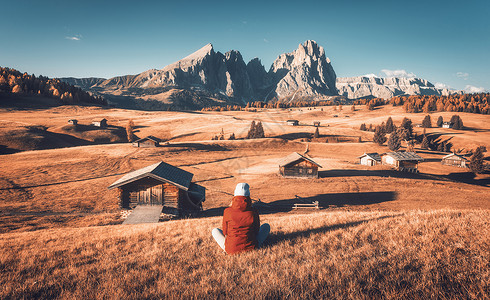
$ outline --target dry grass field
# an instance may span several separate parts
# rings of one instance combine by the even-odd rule
[[[260,299],[283,298],[354,298],[423,299],[430,298],[453,299],[484,299],[490,295],[489,210],[458,211],[440,210],[426,212],[414,210],[409,212],[380,211],[360,212],[324,212],[286,216],[268,215],[261,218],[273,227],[271,235],[262,249],[240,255],[226,256],[210,237],[211,229],[220,224],[220,217],[192,220],[172,221],[158,224],[41,230],[33,232],[0,234],[1,298],[130,299],[182,298],[255,298]]]
[[[405,116],[420,124],[425,114],[405,114],[400,107],[385,106],[369,112],[363,106],[353,113],[347,105],[340,111],[333,111],[334,107],[268,110],[253,112],[154,112],[64,106],[45,109],[15,110],[0,110],[0,142],[16,129],[20,138],[16,142],[25,143],[33,138],[21,138],[33,127],[40,126],[44,129],[42,147],[32,146],[36,150],[0,155],[0,246],[1,298],[158,298],[162,297],[209,298],[242,298],[246,296],[261,298],[341,297],[346,298],[489,298],[489,250],[490,174],[473,175],[465,169],[440,165],[440,160],[446,153],[416,150],[426,160],[419,165],[420,174],[397,172],[385,166],[368,167],[358,165],[357,157],[365,152],[387,152],[387,147],[371,143],[373,133],[358,130],[361,123],[378,125],[391,115],[397,126]],[[152,225],[117,225],[122,222],[115,192],[106,190],[109,185],[126,173],[162,160],[193,173],[195,181],[207,188],[202,218],[170,221]],[[271,223],[272,235],[263,250],[230,257],[220,252],[210,236],[210,229],[219,225],[221,212],[229,203],[237,182],[249,182],[253,197],[269,205],[259,207],[262,220]],[[133,120],[139,137],[152,135],[169,141],[160,148],[136,148],[127,143],[97,144],[89,137],[67,130],[67,120],[74,118],[84,125],[103,117],[115,128],[124,128],[129,119]],[[454,148],[468,150],[484,144],[490,150],[490,116],[460,113],[467,130],[432,128],[426,131],[452,141]],[[278,175],[278,161],[293,151],[304,152],[307,144],[310,156],[322,166],[319,179],[284,179]],[[245,138],[252,119],[262,121],[267,139],[210,141],[223,130],[226,138],[233,133],[239,138]],[[291,208],[298,198],[319,202],[322,209],[313,213],[292,212]],[[314,132],[313,121],[321,121],[320,138],[305,142]],[[432,113],[433,125],[440,114],[448,121],[454,113]],[[287,119],[298,119],[301,126],[286,126]],[[329,137],[347,141],[339,143],[325,142]]]

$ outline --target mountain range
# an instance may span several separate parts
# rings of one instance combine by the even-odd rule
[[[259,59],[255,58],[246,63],[239,51],[231,50],[223,54],[214,50],[212,45],[208,44],[184,58],[161,69],[153,69],[134,75],[119,76],[107,79],[99,78],[60,78],[64,81],[96,94],[101,94],[114,105],[120,107],[155,109],[173,108],[180,109],[197,109],[208,106],[231,104],[243,105],[251,101],[280,101],[291,102],[303,100],[315,101],[335,98],[352,99],[371,97],[389,98],[400,95],[447,95],[453,91],[439,89],[424,79],[361,77],[337,78],[330,60],[325,54],[325,50],[314,41],[309,40],[299,45],[295,51],[279,55],[267,72]]]

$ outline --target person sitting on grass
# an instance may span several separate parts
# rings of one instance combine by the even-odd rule
[[[224,210],[222,225],[223,230],[215,227],[212,231],[212,235],[218,244],[226,253],[231,254],[252,250],[261,247],[270,232],[270,226],[266,223],[260,226],[259,214],[257,210],[251,206],[251,202],[249,186],[247,183],[239,183],[236,187],[232,201],[231,206]]]

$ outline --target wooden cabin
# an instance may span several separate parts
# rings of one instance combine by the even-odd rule
[[[316,122],[313,122],[314,127],[320,127],[320,122],[318,121],[314,121]]]
[[[454,124],[450,122],[443,122],[442,127],[445,128],[452,128]]]
[[[297,120],[287,120],[287,124],[293,126],[297,126],[299,125],[299,121]]]
[[[98,127],[103,128],[107,127],[107,118],[106,120],[105,118],[100,120],[94,121],[93,120],[92,125]]]
[[[396,170],[400,171],[404,171],[418,173],[418,163],[424,159],[418,155],[414,152],[388,152],[390,153],[385,153],[381,155],[382,164],[389,165],[393,166]]]
[[[376,165],[381,164],[381,158],[379,154],[377,153],[364,153],[364,154],[358,157],[361,165],[371,166],[375,166]]]
[[[310,158],[295,152],[294,152],[286,157],[280,161],[279,166],[279,172],[283,177],[306,178],[318,178],[318,168],[322,166],[315,162]]]
[[[202,204],[205,200],[205,188],[197,184],[191,182],[193,174],[164,162],[160,162],[126,174],[108,187],[110,189],[119,188],[119,203],[122,208],[133,208],[138,205],[155,205],[162,206],[162,212],[177,216],[191,214],[202,210]]]
[[[465,168],[469,167],[468,166],[468,159],[460,155],[453,153],[448,155],[447,155],[442,158],[441,163],[443,165],[455,166]]]
[[[159,147],[160,145],[161,140],[160,139],[153,136],[148,136],[143,138],[142,138],[133,142],[133,146],[136,147],[144,148]]]
[[[78,124],[78,120],[76,119],[72,119],[68,120],[68,123],[73,125],[77,125]]]

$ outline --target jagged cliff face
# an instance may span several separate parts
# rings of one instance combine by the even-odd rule
[[[440,95],[445,96],[459,92],[446,89],[438,89],[431,83],[426,80],[418,78],[383,78],[358,76],[360,77],[351,77],[337,78],[337,88],[339,92],[339,95],[344,96],[350,99],[355,99],[374,96],[380,98],[389,99],[395,96],[406,95]]]
[[[239,51],[233,50],[226,53],[215,52],[212,45],[208,44],[190,55],[160,70],[152,69],[136,75],[119,76],[108,79],[101,79],[93,80],[68,78],[64,79],[83,88],[110,96],[123,96],[127,98],[163,99],[165,94],[172,89],[185,90],[189,91],[188,95],[202,95],[232,104],[244,104],[249,101],[256,100],[269,100],[275,97],[279,98],[293,95],[318,97],[333,95],[337,95],[335,84],[335,73],[322,47],[317,45],[314,41],[307,41],[296,50],[279,56],[271,67],[268,73],[257,57],[253,59],[246,65]]]
[[[114,100],[116,106],[133,101],[132,108],[147,108],[150,101],[152,109],[158,109],[158,102],[179,109],[197,109],[211,105],[240,104],[257,100],[267,101],[276,98],[282,101],[294,102],[306,99],[316,100],[338,95],[353,99],[368,97],[378,97],[388,99],[394,96],[403,95],[448,95],[454,91],[436,89],[430,82],[422,79],[362,77],[337,78],[329,58],[325,54],[325,50],[314,41],[308,40],[292,52],[283,54],[278,57],[267,72],[258,58],[254,58],[246,65],[239,51],[234,50],[224,53],[216,52],[210,43],[190,55],[160,70],[152,69],[139,74],[114,77],[109,79],[91,78],[69,78],[61,79],[89,91],[100,93],[110,100]],[[139,101],[147,101],[146,106],[139,106]]]
[[[305,96],[333,96],[337,95],[336,82],[336,75],[334,71],[329,58],[325,56],[325,50],[313,41],[309,40],[304,43],[299,45],[298,49],[290,53],[280,55],[274,62],[268,74],[273,78],[275,85],[275,92],[278,98],[289,96],[295,94]]]

